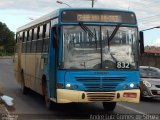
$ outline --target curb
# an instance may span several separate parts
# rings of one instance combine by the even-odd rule
[[[13,56],[0,56],[0,59],[13,59],[15,57]]]
[[[9,108],[4,105],[5,104],[0,104],[0,120],[18,120],[18,116],[11,113],[15,110],[14,107],[13,108]]]
[[[9,115],[9,112],[5,106],[6,105],[0,104],[0,115]]]
[[[6,120],[4,119],[8,118],[9,114],[9,112],[5,106],[4,104],[0,104],[0,119],[2,120]]]

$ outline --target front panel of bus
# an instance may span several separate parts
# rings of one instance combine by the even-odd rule
[[[108,11],[106,10],[62,10],[60,16],[60,32],[58,52],[58,57],[57,80],[57,103],[82,102],[95,102],[99,101],[106,102],[118,101],[139,102],[139,93],[138,86],[139,82],[138,59],[138,32],[135,14],[131,12]]]

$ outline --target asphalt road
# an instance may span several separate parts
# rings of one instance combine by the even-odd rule
[[[16,82],[15,78],[14,77],[14,72],[13,70],[14,66],[12,60],[13,59],[0,59],[0,90],[5,94],[14,98],[15,102],[15,111],[11,113],[18,115],[18,118],[23,119],[34,119],[39,120],[39,119],[43,120],[48,119],[66,119],[64,118],[71,119],[97,119],[101,118],[106,119],[116,119],[111,116],[112,115],[120,115],[124,114],[135,115],[133,116],[138,115],[138,118],[134,118],[140,120],[143,118],[142,117],[147,119],[150,120],[154,120],[150,117],[156,117],[157,120],[157,116],[148,116],[148,114],[159,114],[160,112],[160,99],[148,99],[144,101],[142,101],[138,104],[130,103],[118,103],[116,109],[112,112],[109,113],[104,111],[101,103],[74,104],[67,104],[59,105],[57,110],[55,111],[48,111],[45,107],[45,105],[42,97],[36,93],[32,92],[28,95],[23,95],[21,92],[20,87]],[[121,118],[122,120],[123,116],[121,117],[118,116],[120,120]],[[124,118],[128,120],[133,118]]]

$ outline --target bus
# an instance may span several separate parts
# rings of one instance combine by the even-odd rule
[[[140,77],[139,74],[139,55],[143,50],[143,34],[139,34],[137,22],[134,12],[130,11],[116,10],[93,8],[92,9],[86,8],[61,8],[27,24],[17,29],[16,36],[15,70],[16,79],[21,86],[23,94],[27,94],[30,89],[44,96],[47,109],[55,109],[58,103],[78,103],[101,102],[105,111],[114,111],[117,102],[128,102],[139,103],[140,92],[138,86]]]

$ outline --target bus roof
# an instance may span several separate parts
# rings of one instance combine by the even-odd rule
[[[22,31],[23,30],[39,24],[54,18],[60,16],[58,15],[62,12],[60,11],[67,10],[103,10],[114,11],[123,12],[134,13],[134,12],[126,10],[122,10],[112,9],[98,8],[62,8],[58,9],[49,13],[50,14],[47,14],[35,20],[34,20],[31,22],[23,26],[18,28],[17,31],[18,32]]]
[[[59,15],[59,11],[60,9],[57,10],[52,12],[50,12],[50,13],[43,16],[35,20],[34,20],[31,22],[23,26],[18,28],[17,31],[18,32],[19,32],[23,30],[38,24],[41,23],[42,23],[56,17]]]

